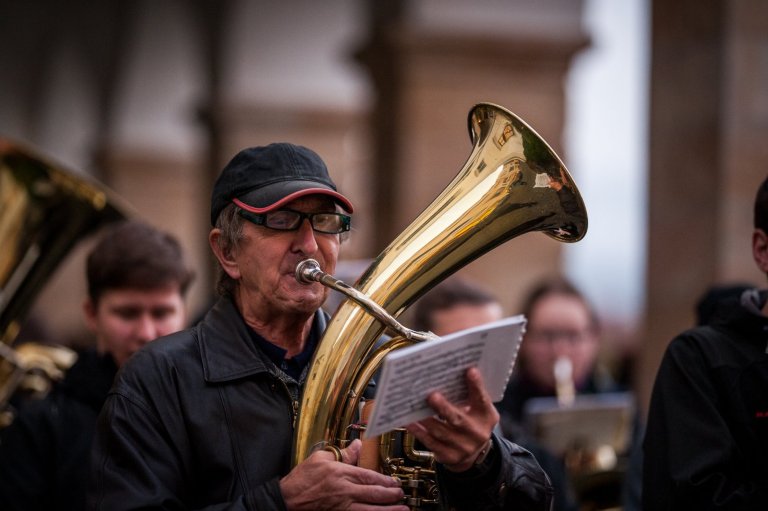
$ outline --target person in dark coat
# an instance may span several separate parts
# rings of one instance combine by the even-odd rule
[[[336,188],[322,159],[312,150],[285,142],[241,150],[224,168],[212,191],[210,245],[221,267],[218,286],[221,297],[196,327],[157,340],[130,360],[121,371],[99,418],[89,505],[93,510],[150,509],[216,509],[243,510],[360,509],[407,510],[400,482],[387,475],[357,466],[361,445],[360,439],[337,451],[317,450],[292,468],[292,439],[301,396],[315,350],[329,318],[320,308],[330,290],[319,283],[301,284],[295,277],[296,264],[311,257],[325,273],[334,274],[341,241],[350,228],[352,205]],[[457,407],[435,392],[427,401],[444,420],[433,417],[409,426],[418,440],[435,455],[442,498],[455,509],[549,510],[552,489],[545,475],[530,453],[492,433],[499,418],[476,369],[468,370],[469,407]]]
[[[91,445],[95,433],[97,417],[119,367],[140,347],[158,337],[182,329],[185,316],[183,296],[193,275],[185,265],[180,246],[175,238],[141,222],[128,221],[110,228],[89,254],[86,265],[88,296],[84,304],[85,322],[95,336],[95,347],[82,351],[63,379],[44,399],[27,402],[11,425],[0,431],[0,508],[5,511],[39,509],[80,511],[85,509]]]
[[[726,291],[709,300],[703,314],[698,315],[701,325],[680,334],[667,347],[655,380],[651,398],[643,447],[643,481],[642,494],[643,510],[652,511],[686,509],[709,510],[763,510],[768,502],[768,335],[768,290],[748,289],[739,294]],[[752,243],[753,258],[758,268],[768,276],[768,178],[760,186],[755,198]]]
[[[506,435],[513,438],[534,435],[528,416],[530,404],[543,399],[552,400],[561,410],[598,396],[609,399],[611,395],[627,398],[625,391],[598,361],[600,346],[600,322],[595,310],[585,295],[567,278],[560,276],[548,276],[534,283],[523,299],[521,311],[528,320],[515,369],[502,399],[497,405],[500,412],[502,429]],[[593,466],[590,453],[585,457],[586,463],[573,464],[574,455],[558,453],[560,463],[549,465],[560,468],[565,463],[568,468],[561,480],[566,487],[565,504],[571,507],[597,509],[624,505],[625,509],[632,509],[623,501],[622,493],[624,484],[639,483],[639,476],[631,479],[621,468],[625,461],[617,459],[613,466]],[[641,428],[639,419],[634,415],[631,430],[625,435],[628,439],[625,446],[615,452],[617,458],[624,458],[639,443]],[[537,437],[540,450],[544,441]],[[538,457],[544,457],[533,447]]]
[[[452,277],[436,286],[414,304],[414,328],[423,331],[430,331],[440,336],[502,319],[504,312],[499,299],[488,290],[476,283],[459,277]],[[549,477],[554,489],[553,507],[551,511],[576,511],[577,505],[571,484],[563,461],[540,445],[529,433],[522,428],[505,421],[503,433],[505,437],[532,452]],[[498,402],[497,409],[502,405]]]

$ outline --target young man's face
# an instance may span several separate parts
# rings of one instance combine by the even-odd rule
[[[439,336],[447,335],[462,330],[496,321],[501,319],[503,315],[503,311],[500,304],[493,302],[481,305],[469,304],[458,304],[450,308],[446,309],[437,310],[432,313],[430,320],[432,327],[431,329],[433,333]]]
[[[130,356],[145,344],[157,338],[177,331],[183,328],[185,320],[185,307],[177,284],[171,286],[148,290],[130,289],[114,289],[105,291],[96,304],[89,300],[85,304],[84,308],[87,326],[96,335],[98,351],[102,353],[110,353],[118,366],[122,365]]]

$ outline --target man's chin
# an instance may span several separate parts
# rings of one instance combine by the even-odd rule
[[[309,311],[313,312],[321,307],[325,299],[325,294],[322,289],[318,291],[308,287],[306,288],[297,290],[291,294],[295,303],[300,310]]]

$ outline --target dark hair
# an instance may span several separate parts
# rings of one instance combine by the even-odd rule
[[[183,297],[195,274],[186,264],[180,244],[176,238],[149,225],[136,220],[127,220],[109,227],[88,255],[86,263],[87,286],[90,299],[96,303],[104,292],[111,289],[130,289],[153,290],[177,283]]]
[[[471,283],[458,277],[454,277],[439,284],[420,299],[414,307],[414,329],[422,331],[428,331],[433,329],[432,315],[437,311],[450,309],[458,305],[465,305],[480,306],[493,303],[498,303],[498,299],[491,293],[479,285]]]
[[[768,233],[768,178],[766,178],[759,187],[756,195],[754,207],[754,228],[763,230]]]
[[[534,285],[524,299],[522,306],[522,313],[530,320],[531,314],[537,303],[546,297],[552,295],[563,295],[572,297],[582,302],[589,313],[591,326],[597,331],[599,323],[596,313],[590,303],[577,287],[566,278],[558,276],[558,277],[547,278]]]

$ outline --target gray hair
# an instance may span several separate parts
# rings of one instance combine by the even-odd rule
[[[215,228],[219,229],[221,233],[217,241],[218,246],[222,253],[228,255],[239,248],[239,244],[243,237],[243,225],[245,220],[237,213],[237,206],[233,204],[229,204],[220,213],[216,221]],[[237,285],[237,281],[229,276],[219,264],[216,285],[216,292],[222,296],[229,295],[233,295]]]

